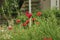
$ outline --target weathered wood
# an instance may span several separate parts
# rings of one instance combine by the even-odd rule
[[[40,9],[40,0],[31,0],[32,2],[31,1],[32,5],[32,11],[36,10],[37,8],[37,10]],[[22,13],[25,9],[25,11],[30,9],[28,9],[29,7],[29,0],[25,0],[25,3],[21,6],[25,5],[25,7],[22,7],[21,9]],[[22,11],[22,9],[23,9],[23,10]]]

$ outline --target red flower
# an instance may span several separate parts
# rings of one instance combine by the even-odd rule
[[[48,40],[52,40],[51,36]]]
[[[41,16],[41,14],[43,13],[39,12],[35,15],[40,16]]]
[[[32,16],[31,12],[30,15],[29,13],[27,17],[30,18]]]
[[[15,23],[20,23],[20,19],[19,19],[15,21],[17,22]]]
[[[27,21],[24,23],[28,24],[29,22],[29,20],[25,20]]]
[[[45,38],[42,40],[52,40],[52,38]]]
[[[9,25],[8,30],[12,30],[12,26],[10,26]]]
[[[27,24],[25,23],[23,23],[23,26],[27,26]]]
[[[46,37],[42,40],[48,40]]]
[[[26,14],[27,17],[29,18],[33,15],[27,11]]]
[[[36,19],[37,18],[32,18],[32,21],[35,21]]]

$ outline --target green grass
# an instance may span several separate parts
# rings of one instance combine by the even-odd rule
[[[21,15],[20,15],[16,18],[21,20],[21,23],[20,24],[16,24],[14,25],[12,30],[8,30],[7,27],[8,26],[3,25],[2,29],[3,27],[3,29],[2,31],[0,27],[0,40],[43,40],[45,38],[52,38],[54,40],[60,40],[60,10],[48,10],[42,11],[42,15],[40,17],[36,16],[36,14],[37,12],[35,12],[36,11],[35,9],[34,12],[35,13],[31,13],[33,14],[32,18],[33,17],[37,19],[34,23],[32,21],[32,26],[31,27],[27,26],[26,26],[25,30],[23,26],[20,25],[27,20],[27,18],[22,12]],[[8,14],[6,15],[8,20],[10,17],[11,19],[11,14],[17,12],[15,13],[20,13],[20,10],[18,8],[17,2],[14,0],[14,2],[11,0],[5,0],[3,5],[4,6],[0,7],[0,13],[4,14]],[[41,24],[36,24],[36,22],[39,22]],[[16,11],[12,11],[12,9],[15,10],[16,8]],[[39,11],[38,8],[37,10],[38,12]],[[12,6],[12,4],[13,4],[13,5]],[[16,6],[16,7],[15,8],[15,6]],[[13,7],[14,7],[14,8],[13,9]],[[4,13],[4,11],[5,11],[5,12]],[[8,17],[8,15],[9,15],[9,16]],[[29,27],[29,28],[28,29],[28,27]]]
[[[43,38],[47,37],[47,38],[50,38],[51,37],[53,40],[60,40],[60,24],[58,24],[60,22],[60,19],[56,17],[56,12],[59,12],[59,13],[57,13],[57,14],[60,14],[59,10],[47,10],[47,11],[42,11],[42,15],[40,17],[38,17],[35,15],[36,14],[36,12],[32,14],[34,14],[33,17],[37,18],[37,20],[34,22],[34,24],[32,24],[32,26],[29,28],[24,29],[21,25],[15,25],[15,26],[14,25],[12,30],[8,30],[7,28],[3,28],[6,29],[4,31],[0,31],[0,40],[43,40]],[[23,17],[23,15],[20,16],[21,20],[26,20],[27,18],[25,16]],[[35,22],[37,22],[37,21],[41,23],[39,25],[35,24]],[[27,26],[27,27],[29,27]],[[23,18],[23,19],[22,19]],[[58,19],[59,19],[59,20]],[[6,31],[5,31],[6,30]]]

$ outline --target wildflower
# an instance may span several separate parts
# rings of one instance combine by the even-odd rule
[[[19,19],[15,21],[17,22],[15,23],[20,23],[20,19]]]
[[[46,37],[42,40],[52,40],[52,38],[46,38]]]
[[[27,21],[24,23],[28,24],[29,22],[29,20],[25,20]]]
[[[32,14],[31,13],[26,15],[28,16],[26,17],[31,18]]]
[[[29,19],[32,15],[32,13],[26,12],[26,15]]]
[[[42,13],[41,12],[37,12],[36,16],[37,14],[37,16],[41,16]]]
[[[9,25],[8,30],[12,30],[12,26],[10,26]]]
[[[51,36],[49,39],[48,37],[48,40],[52,40]]]
[[[35,21],[36,19],[37,18],[32,18],[32,21]]]
[[[31,14],[29,14],[28,17],[29,18],[33,15]]]
[[[25,23],[23,23],[23,26],[27,26],[27,24]]]
[[[46,37],[42,39],[44,40],[49,40],[46,38]]]

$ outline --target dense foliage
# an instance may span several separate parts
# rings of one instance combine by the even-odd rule
[[[29,25],[23,24],[28,18],[28,17],[24,15],[26,14],[23,14],[19,17],[17,18],[16,23],[15,25],[11,27],[11,26],[7,28],[6,26],[1,27],[0,30],[0,37],[1,35],[0,40],[9,40],[7,39],[12,40],[46,40],[44,39],[48,40],[46,39],[53,40],[60,40],[60,18],[59,20],[60,16],[56,16],[59,15],[60,15],[60,14],[59,10],[47,10],[49,11],[44,11],[40,12],[43,14],[39,16],[39,14],[37,17],[37,14],[41,13],[39,12],[32,13],[32,18],[33,16],[32,21],[32,26],[30,28]],[[27,22],[29,22],[28,20]]]
[[[38,12],[35,11],[33,13],[30,13],[27,10],[26,13],[20,13],[20,10],[18,9],[18,5],[17,5],[16,1],[13,2],[13,0],[5,0],[5,2],[4,2],[5,4],[0,8],[1,11],[0,11],[2,15],[2,18],[4,16],[5,19],[6,21],[5,22],[8,22],[8,26],[6,26],[6,24],[3,24],[2,26],[0,26],[0,40],[60,40],[60,10],[56,10],[54,9],[54,10],[45,10],[45,11],[41,11],[39,10]],[[29,23],[30,22],[29,19],[31,18],[32,24],[30,28]],[[0,21],[0,22],[4,22],[4,21]],[[16,15],[13,14],[14,12]],[[11,15],[12,13],[13,15]],[[18,15],[17,17],[16,15]],[[17,13],[17,14],[16,13]]]

